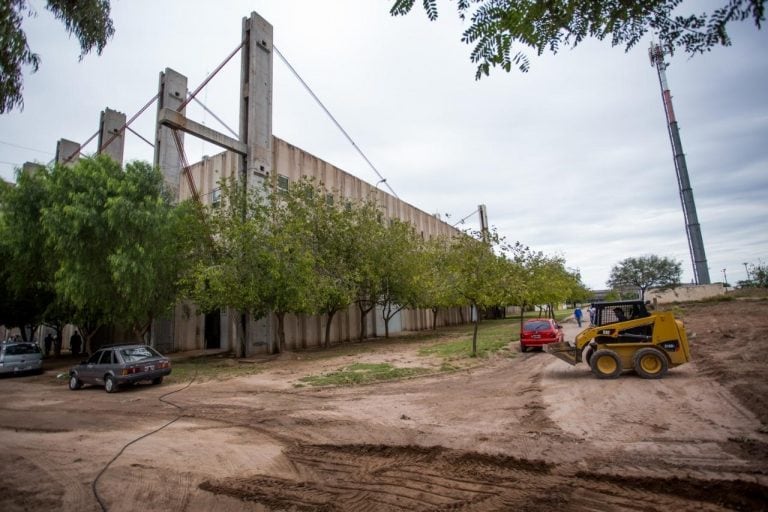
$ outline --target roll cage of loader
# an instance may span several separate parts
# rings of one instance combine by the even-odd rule
[[[661,378],[669,368],[683,364],[691,359],[684,324],[670,312],[649,312],[642,301],[596,302],[594,324],[577,335],[575,341],[548,345],[544,350],[572,365],[582,362],[588,363],[593,373],[600,379],[617,378],[623,371],[632,369],[643,378]]]

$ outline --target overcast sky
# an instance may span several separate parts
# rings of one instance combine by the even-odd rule
[[[109,107],[132,116],[157,93],[158,73],[168,66],[188,76],[192,90],[240,43],[242,18],[255,10],[274,26],[274,44],[315,92],[402,199],[430,213],[439,212],[453,224],[485,203],[490,223],[511,241],[517,240],[545,253],[563,255],[569,267],[579,269],[587,286],[603,288],[612,266],[624,258],[657,253],[683,262],[683,282],[692,282],[693,273],[657,74],[647,58],[648,37],[628,53],[595,40],[553,55],[532,56],[530,73],[494,71],[490,77],[475,82],[469,47],[459,42],[463,25],[456,15],[454,2],[440,2],[440,20],[429,23],[419,3],[408,17],[390,17],[391,0],[261,0],[216,2],[187,0],[112,0],[115,34],[101,56],[90,54],[78,63],[79,46],[36,0],[38,16],[24,23],[31,49],[41,55],[40,71],[24,78],[25,109],[0,116],[0,177],[12,182],[15,168],[26,161],[50,162],[59,138],[83,142],[97,131],[100,111]],[[691,58],[681,54],[669,59],[668,78],[690,174],[712,282],[723,281],[723,268],[731,284],[746,277],[743,262],[768,261],[768,30],[746,23],[732,28],[733,46]],[[274,60],[273,134],[373,184],[379,179],[279,59]],[[238,128],[239,55],[197,97],[231,128]],[[152,160],[152,148],[130,132],[126,141],[126,159]],[[155,105],[131,125],[143,137],[153,140]],[[220,151],[215,146],[187,137],[189,161]],[[222,132],[228,130],[193,103],[188,116]],[[477,214],[458,227],[477,228]],[[704,2],[691,2],[699,12]],[[95,152],[95,141],[84,152]]]

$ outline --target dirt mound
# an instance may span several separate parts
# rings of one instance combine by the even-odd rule
[[[768,366],[768,299],[735,299],[727,301],[682,304],[678,308],[688,333],[693,358],[703,375],[710,376],[725,386],[741,403],[758,417],[764,426],[768,428],[768,381],[765,377],[765,370]]]

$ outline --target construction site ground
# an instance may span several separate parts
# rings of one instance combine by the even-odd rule
[[[768,510],[768,299],[745,299],[674,306],[689,332],[693,362],[671,370],[663,380],[645,380],[629,372],[615,380],[596,380],[584,364],[573,367],[543,352],[521,353],[513,341],[507,350],[448,372],[433,356],[420,355],[421,338],[368,341],[350,354],[342,348],[284,354],[273,359],[234,363],[258,365],[258,373],[226,379],[134,386],[112,395],[95,386],[72,392],[52,368],[43,375],[0,379],[0,510],[131,511],[457,511]],[[352,362],[386,362],[396,367],[431,367],[437,370],[429,375],[369,385],[315,388],[298,379],[338,369]],[[571,319],[565,322],[566,339],[572,340],[579,329]]]

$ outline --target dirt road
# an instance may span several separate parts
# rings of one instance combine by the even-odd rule
[[[390,383],[346,388],[311,389],[293,387],[299,377],[350,362],[331,359],[275,361],[260,375],[183,386],[135,387],[113,395],[93,387],[74,392],[44,376],[0,380],[0,510],[146,511],[269,510],[325,511],[496,510],[765,510],[768,506],[768,435],[762,405],[743,401],[746,393],[762,394],[768,342],[768,301],[749,303],[754,330],[747,341],[723,351],[723,324],[745,305],[728,303],[683,309],[696,361],[670,371],[665,379],[653,382],[628,373],[615,381],[597,381],[583,365],[572,367],[544,353],[517,353],[515,358],[497,356],[475,369]],[[416,347],[383,345],[368,357],[406,365],[417,358]],[[572,339],[578,329],[566,323],[566,339]]]

